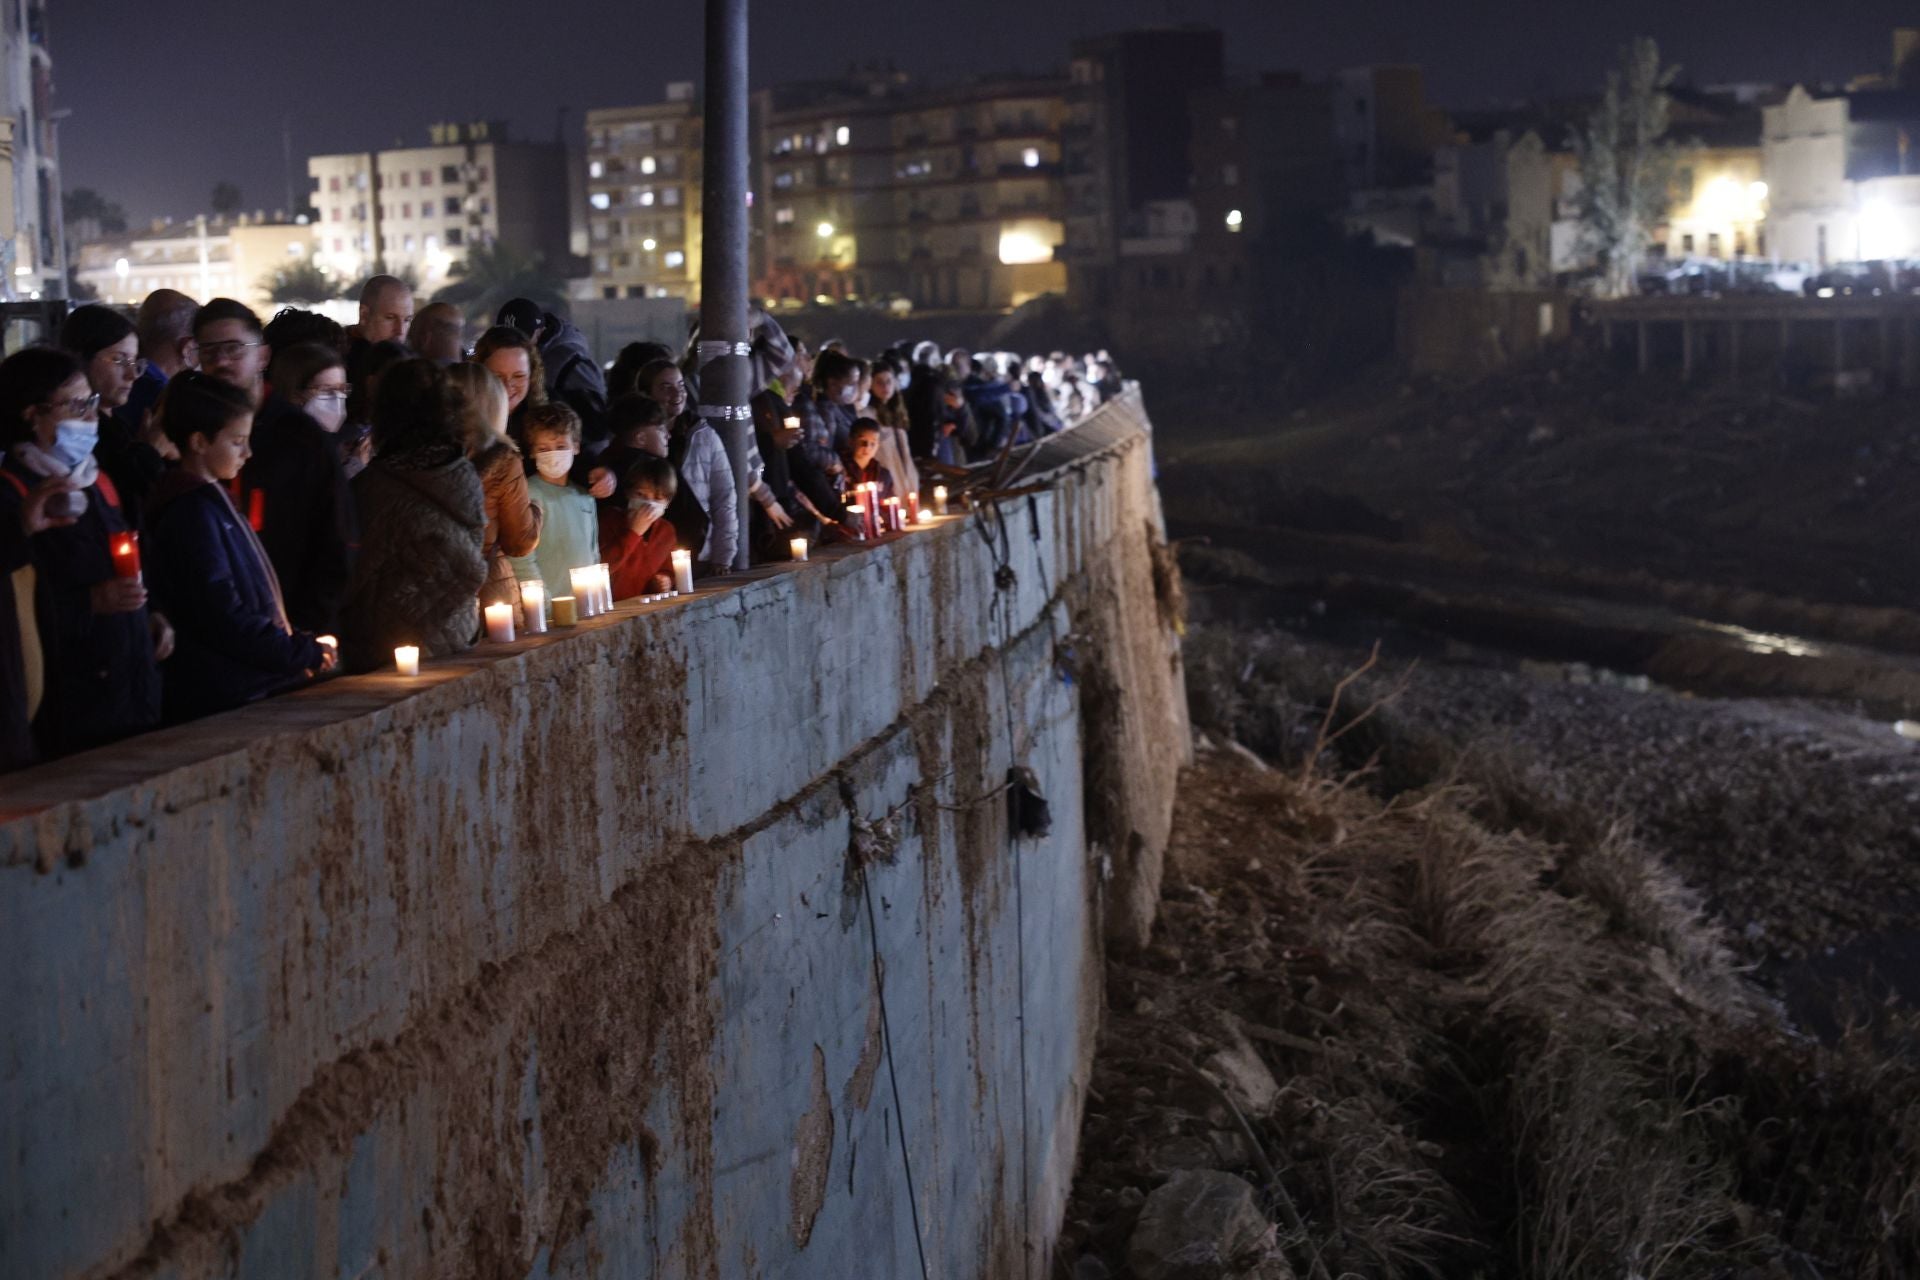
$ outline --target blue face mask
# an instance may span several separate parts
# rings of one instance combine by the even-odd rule
[[[70,468],[77,468],[92,455],[98,441],[98,425],[96,421],[76,420],[63,420],[57,424],[55,440],[51,451]]]

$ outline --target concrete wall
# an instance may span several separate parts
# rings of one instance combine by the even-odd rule
[[[1396,352],[1403,367],[1411,372],[1475,377],[1532,357],[1567,340],[1571,332],[1571,307],[1568,295],[1546,291],[1498,292],[1470,289],[1412,287],[1401,291],[1397,311]]]
[[[216,1277],[906,1276],[918,1272],[913,1208],[935,1276],[1042,1276],[1068,1188],[1099,1006],[1102,927],[1143,939],[1186,731],[1149,442],[1133,399],[1103,413],[1115,443],[1056,473],[1049,491],[876,547],[768,570],[675,604],[626,608],[571,632],[430,666],[420,679],[364,676],[3,780],[0,847],[0,1275]],[[1031,766],[1053,807],[1050,837],[1011,839],[1001,783],[1011,760]]]

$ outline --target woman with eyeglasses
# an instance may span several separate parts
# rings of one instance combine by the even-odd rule
[[[56,496],[48,511],[74,523],[39,534],[32,543],[30,591],[15,580],[17,603],[33,612],[34,624],[21,630],[38,637],[42,672],[37,699],[29,667],[29,708],[36,738],[45,757],[64,756],[153,728],[161,718],[159,663],[172,653],[173,634],[161,615],[150,612],[117,488],[94,460],[101,395],[90,390],[87,372],[73,353],[36,346],[0,361],[0,431],[8,450],[0,468],[0,480],[23,496],[49,477],[67,477],[75,490]]]
[[[333,439],[348,480],[364,467],[371,453],[370,439],[363,434],[342,432],[347,419],[350,391],[344,359],[336,348],[313,342],[303,342],[276,350],[268,369],[268,382],[275,392],[301,410]]]
[[[130,423],[114,412],[126,405],[135,383],[147,366],[139,354],[134,323],[120,312],[103,305],[85,305],[70,313],[60,329],[59,345],[80,360],[91,392],[99,396],[100,439],[95,457],[116,488],[130,526],[141,527],[146,500],[166,464],[178,455],[154,421]]]

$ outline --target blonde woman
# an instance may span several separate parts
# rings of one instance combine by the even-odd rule
[[[528,555],[537,547],[542,523],[542,509],[531,501],[520,451],[507,434],[509,396],[497,376],[482,364],[462,363],[449,366],[448,375],[464,399],[465,450],[480,477],[485,500],[486,522],[483,551],[490,571],[480,596],[482,606],[502,602],[519,606],[521,595],[508,557]]]

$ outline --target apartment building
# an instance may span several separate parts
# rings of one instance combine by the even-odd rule
[[[587,112],[587,214],[593,296],[603,298],[669,297],[686,299],[697,296],[701,267],[702,115],[692,82],[668,84],[663,102]]]
[[[318,156],[309,158],[315,260],[328,272],[347,282],[381,271],[410,275],[427,294],[447,284],[451,270],[475,246],[500,242],[539,256],[564,273],[568,247],[567,153],[557,144],[512,141],[498,123],[432,125],[427,146]]]
[[[1065,83],[1056,77],[1000,76],[935,88],[914,88],[896,72],[876,72],[844,82],[786,86],[760,95],[757,193],[762,291],[775,300],[904,298],[920,308],[1003,309],[1065,286],[1065,275],[1055,253],[1065,234],[1060,141]]]
[[[108,238],[79,246],[74,277],[106,303],[136,305],[155,289],[172,288],[202,301],[219,296],[237,298],[265,317],[276,308],[270,297],[273,275],[282,270],[303,263],[313,252],[313,235],[308,225],[268,220],[264,215],[244,216],[230,222],[200,218],[178,223],[157,224],[133,235]]]

